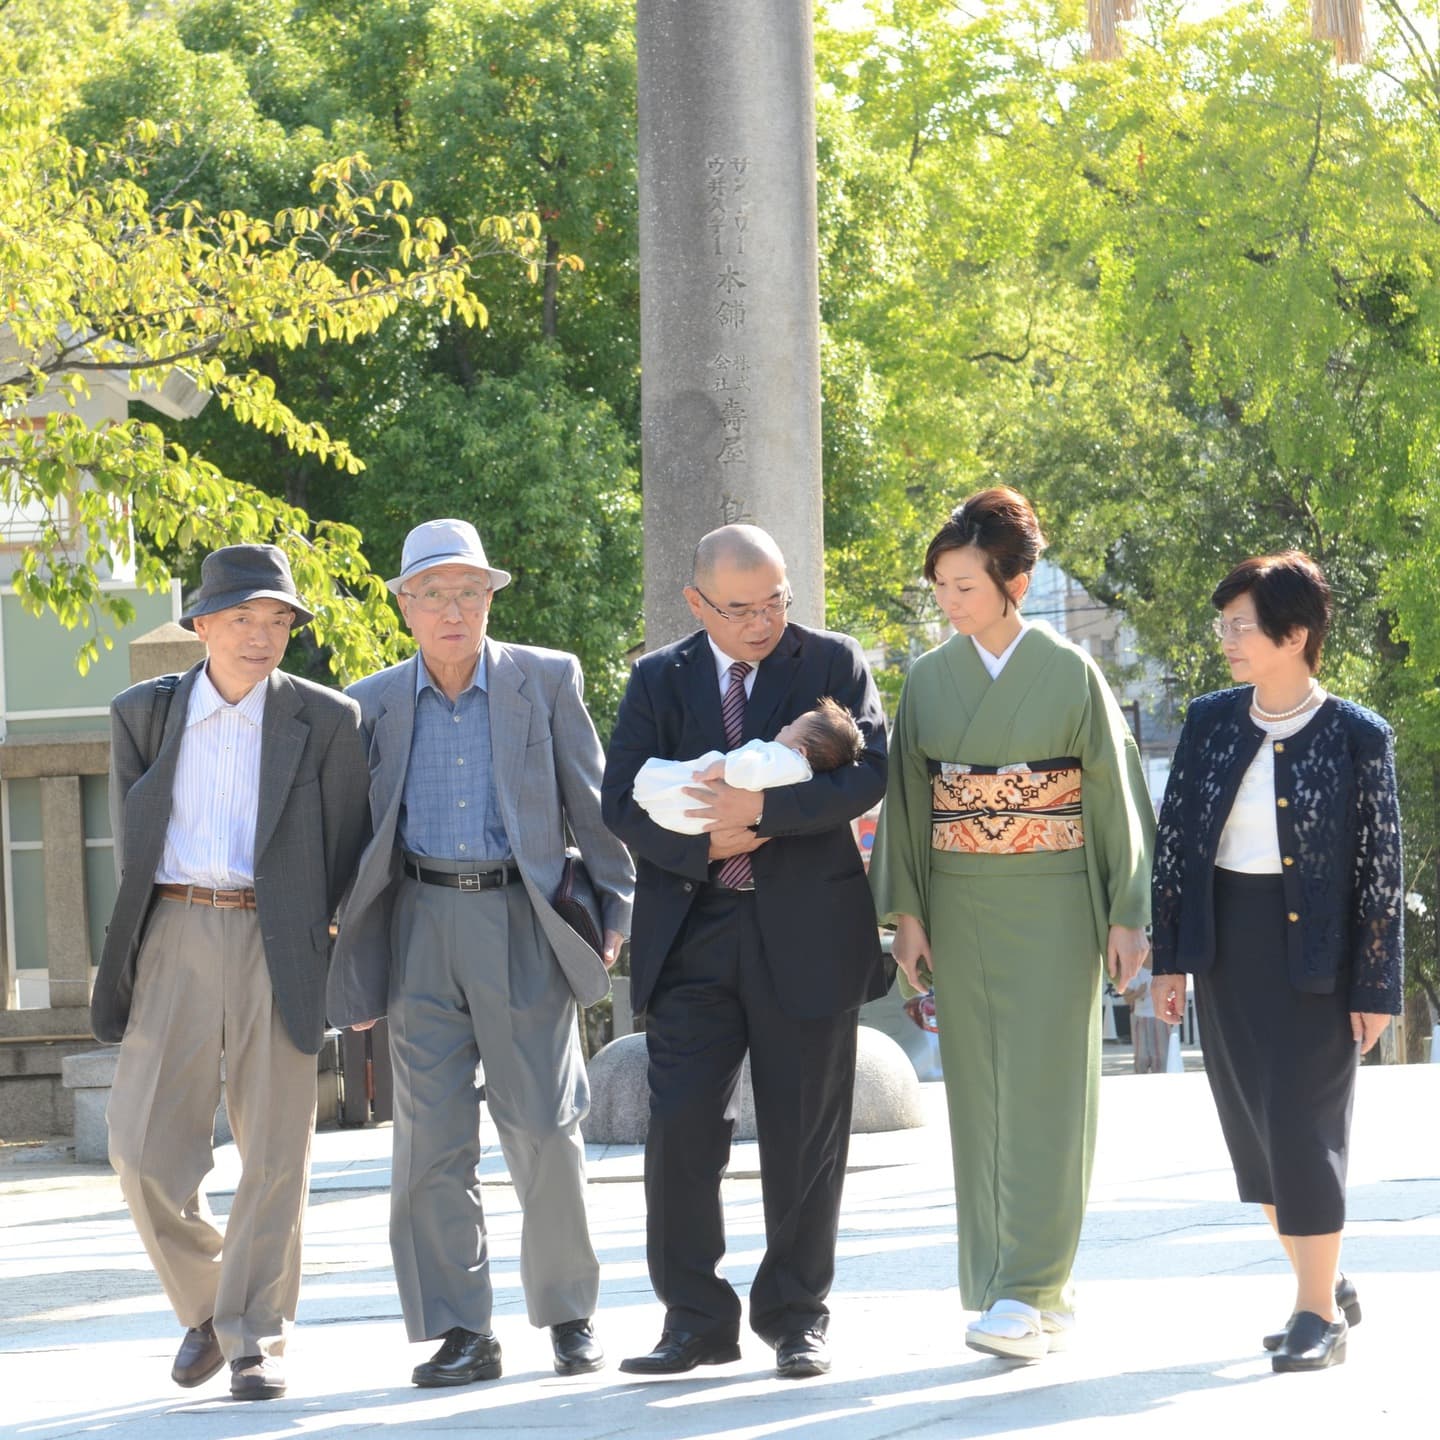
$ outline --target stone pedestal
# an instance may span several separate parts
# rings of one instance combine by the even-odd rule
[[[64,1059],[62,1067],[63,1085],[73,1094],[74,1110],[75,1160],[80,1163],[108,1163],[108,1128],[106,1113],[119,1055],[119,1046],[107,1046]],[[215,1116],[214,1143],[226,1144],[233,1138],[227,1116],[222,1079],[221,1099]]]
[[[703,534],[725,523],[752,522],[770,531],[786,555],[798,621],[821,625],[824,614],[812,0],[637,0],[639,175],[646,646],[654,649],[694,629],[680,591],[689,581],[693,547]]]
[[[129,649],[131,679],[134,683],[172,673],[183,673],[205,656],[205,646],[192,632],[173,622],[167,622],[130,642]]]
[[[592,1144],[641,1144],[645,1141],[649,1115],[646,1042],[642,1033],[616,1038],[590,1060],[591,1111],[581,1127],[586,1141]],[[919,1127],[925,1123],[915,1068],[895,1041],[866,1025],[858,1030],[857,1067],[851,1133],[871,1133]],[[733,1138],[744,1141],[756,1139],[753,1092],[747,1056],[736,1098],[739,1113]]]

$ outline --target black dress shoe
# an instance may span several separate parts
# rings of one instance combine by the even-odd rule
[[[571,1320],[551,1328],[555,1372],[563,1376],[570,1376],[597,1371],[605,1365],[604,1351],[595,1339],[591,1319]]]
[[[657,1345],[648,1355],[626,1358],[620,1362],[619,1369],[623,1372],[635,1374],[675,1374],[687,1372],[701,1365],[717,1365],[739,1360],[741,1355],[738,1342],[721,1340],[713,1336],[691,1334],[684,1331],[667,1329],[663,1332]]]
[[[829,1373],[831,1366],[826,1335],[820,1331],[811,1329],[784,1337],[778,1343],[776,1349],[776,1371],[779,1378],[805,1378]]]
[[[1341,1310],[1348,1325],[1352,1328],[1361,1321],[1362,1313],[1357,1292],[1353,1284],[1345,1275],[1341,1274],[1337,1280],[1334,1294],[1337,1307]],[[1272,1352],[1278,1350],[1295,1318],[1293,1314],[1283,1330],[1266,1335],[1262,1341],[1264,1349]]]
[[[202,1325],[188,1329],[177,1352],[172,1369],[172,1380],[181,1387],[190,1388],[200,1385],[217,1373],[224,1366],[224,1358],[213,1330],[213,1320],[206,1320]]]
[[[1295,1318],[1283,1342],[1272,1357],[1272,1366],[1275,1372],[1293,1372],[1317,1370],[1344,1363],[1349,1326],[1343,1316],[1335,1322],[1328,1322],[1312,1312],[1302,1311]]]
[[[244,1401],[268,1400],[282,1397],[286,1391],[286,1385],[280,1361],[271,1357],[250,1356],[231,1361],[231,1393],[233,1398]]]
[[[501,1353],[498,1341],[491,1333],[479,1334],[458,1326],[448,1331],[442,1345],[430,1360],[416,1367],[412,1374],[412,1383],[421,1387],[459,1386],[499,1378],[501,1374]]]

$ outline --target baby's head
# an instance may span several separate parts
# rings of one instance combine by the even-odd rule
[[[775,737],[777,742],[800,751],[806,758],[815,774],[832,771],[857,762],[865,749],[864,738],[853,716],[831,697],[824,697],[814,708],[787,724]]]

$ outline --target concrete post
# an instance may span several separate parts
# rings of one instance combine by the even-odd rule
[[[79,776],[73,774],[41,778],[44,886],[50,1007],[84,1006],[89,1003],[91,959],[85,872],[85,840]]]
[[[187,670],[206,655],[204,644],[192,632],[173,622],[168,622],[130,641],[129,648],[131,679],[133,683]]]
[[[821,625],[824,615],[812,0],[638,0],[640,246],[646,645],[653,649],[694,629],[679,592],[689,580],[693,545],[709,529],[740,520],[760,525],[774,536],[787,558],[797,621]]]

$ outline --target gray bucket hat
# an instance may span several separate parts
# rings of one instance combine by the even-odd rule
[[[398,593],[405,582],[428,569],[445,565],[457,565],[486,572],[492,590],[498,590],[511,582],[511,573],[489,565],[479,534],[471,522],[448,518],[421,523],[411,530],[404,541],[400,574],[385,583],[392,592]]]
[[[200,589],[189,609],[180,618],[180,626],[193,631],[195,618],[230,608],[249,600],[272,599],[288,605],[296,612],[292,630],[309,623],[315,617],[297,594],[288,559],[277,546],[266,544],[242,544],[220,548],[207,555],[202,563]]]

